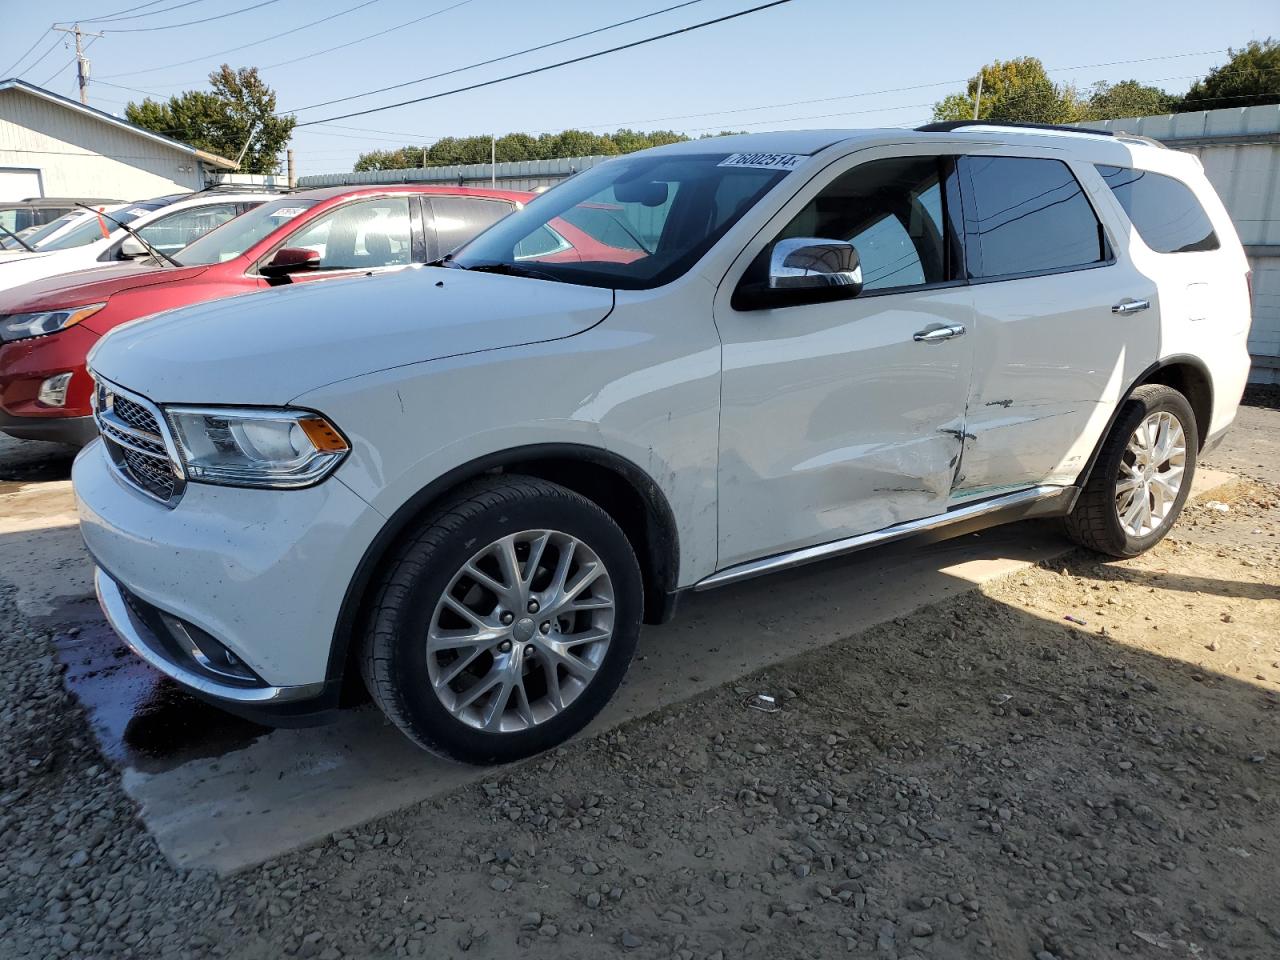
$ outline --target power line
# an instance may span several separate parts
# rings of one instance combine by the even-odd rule
[[[466,66],[427,76],[379,88],[362,93],[321,102],[294,109],[286,112],[293,113],[361,98],[405,87],[505,61],[527,54],[539,51],[638,22],[702,2],[704,0],[684,0],[684,2],[642,15],[613,23],[571,36],[559,39]]]
[[[261,2],[235,10],[202,19],[160,26],[110,29],[103,32],[110,33],[149,32],[172,29],[211,22],[255,10],[280,1],[278,0],[261,0]]]
[[[43,82],[40,86],[45,86],[51,82],[64,70],[71,66],[75,65],[79,57],[73,57],[73,58],[61,67],[60,67]],[[82,48],[87,51],[96,41],[99,37],[95,36]]]
[[[395,103],[297,124],[299,128],[383,111],[403,106],[437,99],[541,73],[590,60],[720,24],[792,2],[792,0],[772,0],[766,3],[737,12],[600,51],[462,87]]]
[[[43,61],[63,42],[63,38],[55,34],[54,43],[49,47],[34,61],[26,67],[21,70],[17,76],[20,77],[30,72]]]
[[[131,20],[153,16],[190,6],[206,0],[186,0],[183,2],[157,10],[140,13],[133,13],[129,15],[99,18],[81,22],[101,23],[125,20]]]
[[[153,67],[106,76],[106,78],[125,77],[166,70],[174,67],[183,66],[222,56],[281,38],[351,13],[380,1],[381,0],[364,0],[362,2],[333,14],[279,33],[235,47],[220,51],[206,54],[186,60]]]
[[[332,47],[261,67],[261,71],[291,64],[346,48],[396,31],[443,14],[473,2],[473,0],[460,0],[450,6],[360,38]]]
[[[165,0],[150,0],[147,2],[107,14],[97,19],[102,20],[112,19],[122,14],[129,13],[133,11],[158,5],[160,3],[165,2]],[[80,22],[99,22],[91,19],[84,19]]]
[[[40,43],[45,38],[43,33],[36,38],[36,39],[29,48],[2,73],[0,73],[0,77],[5,77],[11,75],[11,73]]]

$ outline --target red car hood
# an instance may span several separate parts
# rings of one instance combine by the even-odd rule
[[[158,284],[186,282],[209,270],[207,265],[180,268],[148,266],[126,263],[83,270],[35,281],[0,293],[0,315],[5,315],[76,306],[104,301],[114,294],[127,290]]]

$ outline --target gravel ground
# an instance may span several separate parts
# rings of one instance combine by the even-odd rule
[[[1171,539],[1138,560],[1105,564],[1081,552],[869,631],[698,699],[495,774],[487,784],[403,811],[231,879],[173,870],[143,830],[60,679],[45,626],[24,622],[0,589],[0,739],[0,957],[490,957],[676,957],[1077,958],[1114,957],[1272,958],[1280,950],[1280,487],[1245,481],[1190,509]],[[1225,447],[1211,462],[1256,461],[1273,477],[1276,460],[1249,448]],[[1269,443],[1280,437],[1280,412],[1252,410]],[[745,704],[759,690],[775,694],[782,708],[767,714]]]

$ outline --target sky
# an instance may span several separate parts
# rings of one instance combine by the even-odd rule
[[[1029,55],[1041,58],[1055,80],[1080,85],[1134,78],[1178,93],[1227,57],[1226,49],[1280,33],[1275,0],[1218,0],[1209,8],[1200,0],[1077,1],[1068,5],[1019,0],[966,4],[928,0],[879,4],[846,0],[792,0],[771,9],[593,60],[413,105],[296,129],[293,144],[300,175],[348,170],[362,151],[428,144],[441,136],[584,129],[675,129],[694,135],[726,129],[905,126],[930,120],[932,103],[961,88],[985,61]],[[206,88],[208,73],[222,63],[257,67],[278,94],[279,107],[307,122],[453,89],[595,52],[751,8],[768,0],[695,0],[669,12],[498,63],[329,106],[300,108],[464,67],[675,6],[679,0],[158,0],[52,0],[49,6],[27,0],[0,0],[0,78],[14,75],[67,96],[78,96],[71,38],[50,32],[51,14],[105,36],[86,40],[91,69],[90,105],[120,114],[129,100]],[[213,17],[210,22],[167,27]]]

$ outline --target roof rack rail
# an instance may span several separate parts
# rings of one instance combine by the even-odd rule
[[[982,120],[958,120],[928,123],[914,129],[919,132],[945,132],[970,127],[991,127],[1054,131],[1081,134],[1091,134],[1110,137],[1114,135],[1111,131],[1088,129],[1066,125]]]

